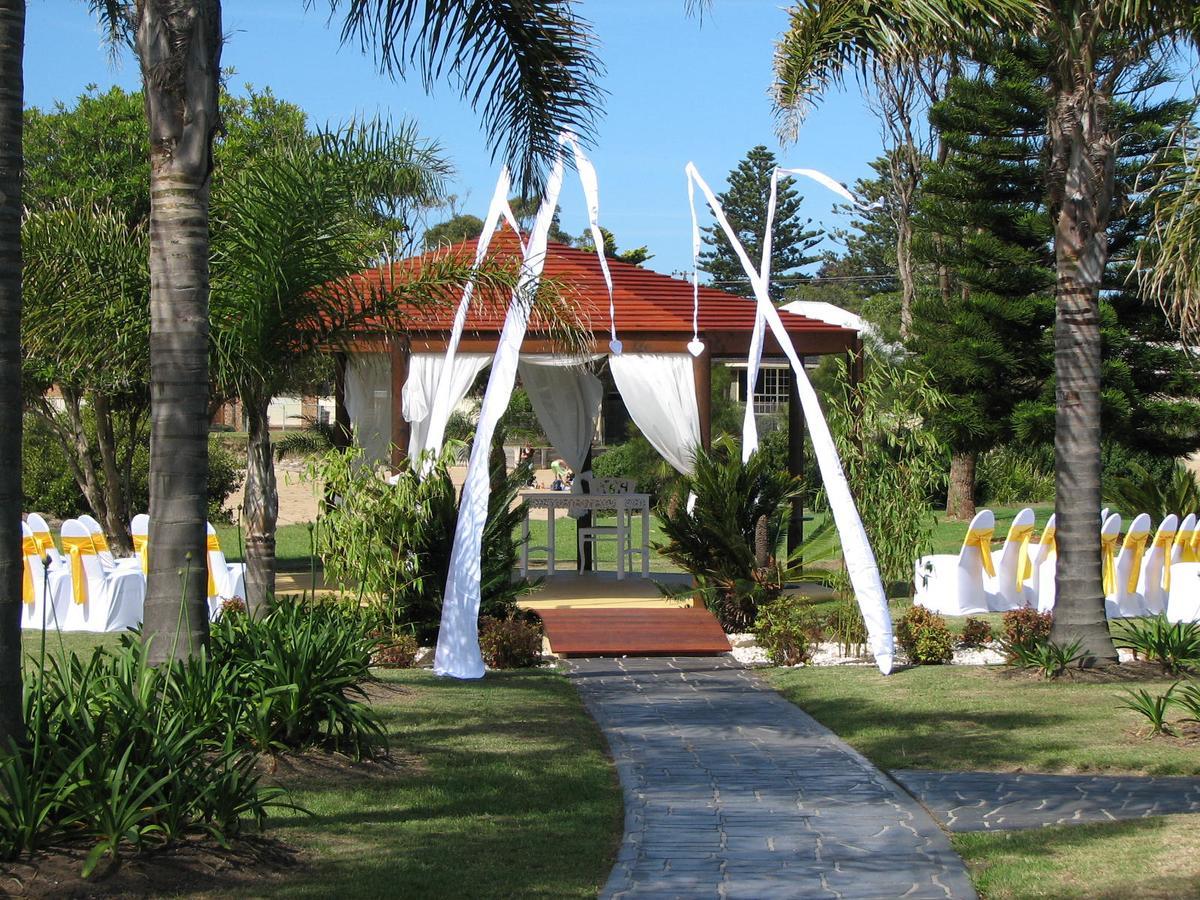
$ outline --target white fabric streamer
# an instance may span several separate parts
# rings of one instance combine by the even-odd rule
[[[848,574],[868,631],[871,649],[881,673],[889,674],[893,665],[894,646],[890,613],[875,558],[840,463],[835,444],[817,398],[778,313],[770,299],[767,288],[769,272],[769,242],[764,242],[764,257],[758,270],[754,267],[729,223],[719,202],[694,165],[690,161],[686,168],[688,178],[702,191],[718,223],[725,232],[751,283],[757,305],[756,319],[762,318],[787,356],[796,378],[796,385],[834,520],[839,533]]]
[[[686,474],[694,473],[694,454],[700,443],[699,417],[692,358],[684,354],[653,354],[630,353],[610,357],[609,365],[617,388],[633,421],[658,453],[676,470]]]
[[[531,304],[545,262],[548,234],[563,181],[563,161],[560,153],[553,167],[529,242],[516,289],[511,300],[500,336],[481,410],[463,487],[443,604],[440,632],[435,654],[434,667],[435,674],[463,679],[478,679],[486,673],[478,641],[478,616],[480,603],[482,532],[486,522],[490,489],[488,464],[492,439],[497,424],[508,406],[515,382],[521,344],[527,328]]]

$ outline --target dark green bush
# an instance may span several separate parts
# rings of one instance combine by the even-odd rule
[[[1191,470],[1183,463],[1178,464],[1164,475],[1152,468],[1136,462],[1129,462],[1127,471],[1104,482],[1104,497],[1127,517],[1143,512],[1149,513],[1156,524],[1168,515],[1200,508],[1200,486]]]
[[[938,665],[948,663],[953,657],[953,639],[945,620],[940,616],[923,607],[913,605],[909,608],[897,624],[895,631],[896,639],[912,663],[919,665]]]
[[[636,434],[624,443],[612,446],[593,460],[592,469],[594,476],[604,478],[630,478],[636,481],[638,492],[649,494],[653,503],[657,503],[669,495],[679,476],[642,435]]]
[[[983,648],[993,640],[993,633],[990,624],[983,620],[969,617],[964,624],[960,640],[961,647],[970,649]]]
[[[822,631],[821,617],[811,607],[807,598],[796,596],[785,595],[760,607],[753,627],[759,647],[765,651],[772,664],[790,666],[810,663],[813,649]]]
[[[1003,636],[1001,640],[1006,655],[1010,661],[1017,661],[1021,652],[1032,650],[1041,645],[1048,643],[1053,621],[1052,613],[1041,613],[1029,607],[1006,612],[1003,617]]]
[[[791,500],[800,490],[799,481],[771,467],[767,456],[755,454],[743,464],[738,446],[722,438],[708,451],[697,451],[694,475],[682,478],[672,499],[659,503],[658,510],[667,543],[655,545],[660,553],[694,577],[697,586],[682,593],[699,595],[727,632],[745,632],[754,624],[759,607],[778,598],[792,568],[776,557]],[[689,491],[696,496],[692,512],[688,512],[686,498]]]
[[[532,668],[540,665],[543,642],[543,630],[538,624],[523,617],[499,619],[489,617],[480,620],[480,645],[483,658],[489,668],[498,669]]]
[[[1172,623],[1163,614],[1146,620],[1120,620],[1113,629],[1116,646],[1132,649],[1147,660],[1157,660],[1166,674],[1175,675],[1200,667],[1200,623],[1188,622]]]
[[[983,454],[979,460],[977,475],[976,499],[979,504],[1006,505],[1015,505],[1053,501],[1055,496],[1055,478],[1052,454],[1047,460],[1044,454],[1035,453],[1027,446],[1002,446]]]

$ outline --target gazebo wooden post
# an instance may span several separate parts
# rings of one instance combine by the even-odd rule
[[[796,373],[788,370],[788,475],[803,477],[805,468],[804,455],[805,421],[799,396]],[[787,551],[789,556],[802,546],[804,538],[804,503],[803,496],[798,496],[791,501],[791,506],[787,536]]]
[[[706,451],[711,449],[712,387],[712,360],[711,351],[706,344],[704,351],[698,356],[693,358],[693,370],[699,421],[700,440],[701,446]]]
[[[410,351],[410,343],[407,336],[402,335],[392,338],[390,346],[391,368],[391,464],[393,469],[399,468],[403,459],[408,455],[411,428],[409,422],[403,417],[402,394],[409,373]]]
[[[334,356],[335,371],[334,380],[334,395],[335,411],[333,437],[333,445],[340,450],[346,450],[352,443],[352,429],[345,396],[345,384],[348,361],[348,354],[344,352],[336,352]]]
[[[594,570],[593,543],[589,542],[583,546],[582,551],[579,551],[577,542],[577,553],[580,553],[580,557],[577,561],[577,570],[581,572]],[[583,472],[590,472],[593,459],[593,447],[589,446],[581,472],[575,474],[577,478],[582,477]],[[577,529],[591,527],[593,523],[593,516],[590,510],[576,520]]]

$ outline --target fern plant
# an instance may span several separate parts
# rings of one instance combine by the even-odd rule
[[[683,478],[667,502],[660,502],[658,510],[666,542],[656,544],[654,549],[695,577],[696,588],[677,593],[687,595],[698,594],[727,631],[743,632],[752,628],[760,606],[778,598],[793,569],[793,562],[776,556],[783,534],[789,502],[801,492],[800,480],[772,468],[768,457],[758,452],[743,464],[738,447],[728,436],[713,442],[712,450],[696,452],[694,475]],[[688,494],[695,496],[689,511]]]

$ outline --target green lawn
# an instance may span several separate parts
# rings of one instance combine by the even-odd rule
[[[1140,718],[1134,711],[1117,708],[1125,696],[1120,684],[1092,684],[1039,681],[1004,667],[929,667],[914,667],[883,678],[874,669],[835,667],[767,670],[765,675],[772,685],[884,769],[914,768],[1065,773],[1077,772],[1200,775],[1200,756],[1195,747],[1170,738],[1142,736]],[[1137,685],[1161,693],[1172,680]]]
[[[308,522],[281,526],[276,534],[276,556],[279,571],[289,572],[308,571],[312,563],[312,538]],[[245,536],[237,525],[215,524],[222,550],[229,561],[235,562],[243,560]],[[320,560],[316,560],[317,569],[321,568]]]
[[[1136,898],[1146,900],[1200,896],[1200,874],[1196,862],[1200,855],[1200,815],[1185,815],[1097,825],[1063,826],[1016,832],[953,834],[952,844],[968,864],[977,889],[984,900],[1014,900],[1018,898]]]
[[[280,815],[273,834],[309,852],[309,863],[304,873],[280,882],[266,895],[293,898],[414,896],[593,898],[608,876],[622,831],[622,805],[618,786],[600,735],[565,676],[550,672],[491,673],[478,683],[438,679],[426,671],[384,672],[381,677],[396,690],[375,704],[383,715],[399,769],[393,773],[343,780],[322,777],[296,785],[293,799],[316,816]]]
[[[556,520],[555,531],[555,546],[556,566],[561,566],[564,561],[577,561],[577,544],[576,519],[563,517]],[[665,541],[659,518],[652,515],[650,534],[650,569],[654,572],[680,572],[679,568],[652,550],[655,543]],[[604,540],[599,542],[596,557],[601,569],[611,571],[615,569],[615,540]],[[547,521],[534,519],[530,524],[530,542],[532,546],[545,546],[547,542]],[[634,526],[634,545],[639,547],[641,538],[641,522],[635,519]],[[602,516],[595,519],[598,526],[614,526],[616,521],[612,517]],[[544,563],[546,556],[544,550],[530,553],[530,561]],[[514,532],[514,538],[519,539],[522,533],[519,526]],[[640,566],[640,559],[635,558],[634,566]]]

